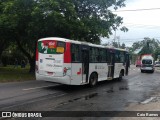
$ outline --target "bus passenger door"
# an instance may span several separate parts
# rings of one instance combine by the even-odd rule
[[[87,45],[83,46],[82,47],[81,55],[82,61],[82,82],[84,83],[88,82],[88,79],[89,75],[88,77],[89,73],[89,46],[85,46]]]
[[[114,78],[114,74],[115,60],[115,54],[111,52],[109,53],[109,57],[108,70],[108,80],[112,80]]]

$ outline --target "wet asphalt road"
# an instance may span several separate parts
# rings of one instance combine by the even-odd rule
[[[0,111],[123,111],[129,105],[135,103],[139,103],[149,98],[153,94],[160,91],[160,72],[148,73],[141,73],[139,69],[133,66],[131,66],[129,75],[127,76],[121,81],[116,80],[112,81],[100,82],[97,86],[93,88],[89,88],[88,86],[73,86],[61,85],[53,83],[40,81],[32,81],[17,83],[0,83]],[[80,120],[84,119],[89,120],[92,118],[76,118]],[[54,118],[42,118],[40,119],[49,120]],[[96,117],[92,119],[97,119]],[[68,119],[70,118],[65,118]]]

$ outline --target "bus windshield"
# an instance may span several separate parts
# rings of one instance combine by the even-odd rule
[[[47,54],[63,54],[65,50],[65,42],[57,41],[50,40],[46,40],[44,41],[39,41],[38,44],[38,50],[40,53]]]

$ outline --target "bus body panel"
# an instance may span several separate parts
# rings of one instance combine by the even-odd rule
[[[98,75],[98,81],[107,80],[107,76],[108,72],[107,74],[108,68],[107,63],[90,63],[89,66],[90,66],[89,69],[89,76],[94,72],[96,72]],[[89,79],[88,80],[89,82]]]
[[[71,69],[72,67],[71,72],[72,72],[71,75],[71,84],[75,85],[73,84],[78,85],[79,85],[85,82],[82,81],[82,63],[71,63]]]
[[[64,65],[64,68],[68,69],[67,70],[64,74],[63,72],[63,76],[57,76],[46,74],[40,74],[39,72],[37,73],[36,71],[36,80],[41,80],[46,81],[59,83],[63,84],[67,84],[70,85],[71,83],[72,78],[71,77],[71,71],[70,67],[71,69],[71,64],[69,63],[64,63],[63,67]],[[38,65],[38,62],[35,63]]]
[[[88,84],[89,82],[90,77],[93,72],[97,73],[98,77],[98,81],[109,80],[113,79],[114,78],[118,78],[122,69],[125,73],[126,66],[125,68],[125,62],[123,63],[116,63],[115,60],[115,50],[118,51],[126,52],[126,51],[113,48],[109,49],[109,48],[103,46],[86,43],[75,41],[65,39],[61,38],[56,38],[52,37],[54,38],[48,38],[40,39],[41,45],[44,41],[45,44],[50,42],[52,43],[50,47],[56,49],[57,45],[53,46],[54,41],[56,45],[60,40],[61,44],[58,44],[63,46],[62,41],[65,45],[64,49],[58,49],[65,52],[61,53],[55,53],[49,54],[47,50],[46,52],[44,49],[43,53],[36,50],[36,80],[41,80],[71,85],[79,85]],[[107,50],[111,50],[111,53],[112,57],[107,55],[108,59],[112,58],[110,62],[90,62],[90,52],[89,52],[91,47],[100,49],[102,48]],[[80,62],[79,60],[76,64],[76,61],[72,61],[71,51],[72,43],[76,44],[80,46],[80,51],[78,55],[80,56]],[[108,74],[110,70],[111,74]],[[87,68],[87,72],[86,70],[85,68]],[[45,48],[49,48],[49,45],[48,47]],[[49,51],[49,52],[53,52],[51,51]],[[43,50],[42,48],[40,49]],[[53,39],[53,43],[52,42]]]
[[[63,54],[45,54],[39,53],[39,61],[38,59],[39,65],[39,74],[44,75],[51,75],[57,77],[63,76],[63,66],[64,68],[63,63]]]
[[[115,68],[116,68],[114,72],[114,78],[118,78],[121,71],[122,70],[124,70],[124,66],[123,63],[115,63]]]
[[[58,83],[71,85],[69,84],[71,84],[71,80],[70,76],[56,77],[49,76],[41,75],[37,73],[36,74],[36,80],[40,80],[45,81]]]
[[[60,83],[65,84],[71,84],[71,68],[70,57],[69,51],[70,49],[70,43],[68,44],[69,43],[62,44],[64,43],[60,38],[56,38],[50,39],[46,38],[48,39],[43,39],[39,40],[37,44],[36,55],[36,79],[38,80],[42,80],[47,81]],[[66,53],[65,50],[65,49],[69,49]],[[61,40],[60,41],[60,42],[56,40],[57,39]],[[65,58],[64,56],[65,54]]]

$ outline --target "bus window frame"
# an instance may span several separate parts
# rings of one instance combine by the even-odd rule
[[[99,62],[102,63],[107,63],[107,58],[108,54],[107,51],[109,51],[105,48],[99,48]],[[104,55],[105,53],[105,61],[102,61],[101,50],[104,50],[105,51]]]
[[[95,47],[89,46],[89,63],[101,63],[100,58],[100,56],[99,47]],[[91,55],[92,57],[92,51],[91,53],[92,50],[90,49],[98,49],[98,55],[96,56],[97,58],[95,59],[99,59],[97,61],[93,61]]]
[[[82,63],[81,52],[81,45],[79,44],[71,43],[71,47],[70,51],[71,55],[71,63]],[[73,47],[72,49],[73,45],[78,46],[79,46],[79,61],[74,61],[73,62],[72,57],[73,59],[72,52]]]

